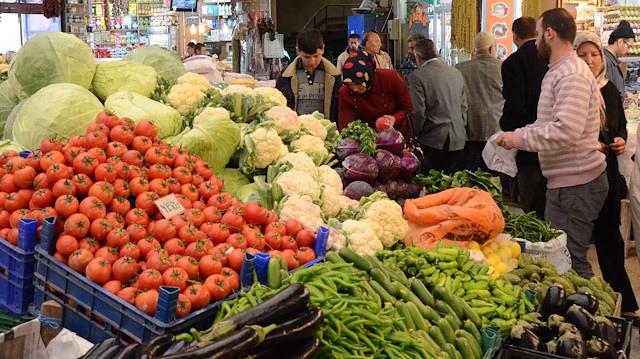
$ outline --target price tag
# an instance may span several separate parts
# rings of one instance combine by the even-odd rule
[[[170,219],[185,212],[185,209],[177,199],[174,193],[160,198],[154,201],[155,204],[165,219]]]

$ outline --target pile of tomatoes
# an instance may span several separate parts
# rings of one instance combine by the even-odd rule
[[[226,297],[240,288],[239,273],[245,253],[267,253],[284,258],[290,270],[315,259],[314,251],[315,235],[295,220],[280,223],[276,214],[254,203],[244,204],[225,192],[223,180],[215,176],[206,162],[178,147],[171,146],[157,139],[157,127],[146,121],[137,123],[102,111],[83,136],[74,136],[67,141],[48,139],[43,142],[40,149],[23,158],[16,152],[8,151],[0,155],[0,238],[17,245],[19,219],[26,218],[38,219],[39,231],[44,218],[56,216],[56,259],[149,315],[155,315],[159,286],[164,285],[181,288],[176,317],[181,317]],[[182,214],[166,220],[153,201],[173,193],[186,211]]]

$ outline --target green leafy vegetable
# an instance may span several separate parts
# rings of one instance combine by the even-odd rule
[[[238,197],[238,191],[245,186],[249,184],[249,179],[241,172],[237,169],[229,168],[225,168],[219,173],[219,177],[224,180],[224,190],[229,193],[234,197]]]
[[[0,141],[0,153],[4,153],[3,152],[12,150],[19,153],[20,152],[25,151],[25,148],[24,148],[18,144],[10,140],[2,140],[4,141]]]
[[[3,133],[4,140],[5,139],[13,140],[13,133],[12,129],[18,114],[23,105],[25,104],[26,100],[22,100],[18,105],[16,105],[10,113],[4,126]]]
[[[103,110],[102,103],[90,92],[79,85],[68,83],[59,83],[46,86],[27,99],[17,114],[12,131],[14,141],[28,150],[33,150],[39,147],[43,140],[50,138],[68,139],[74,135],[84,134],[88,126],[94,123],[97,114]]]
[[[466,187],[480,189],[487,191],[493,198],[500,207],[502,203],[502,185],[499,177],[495,177],[488,173],[479,169],[475,172],[465,170],[456,172],[450,176],[431,169],[428,176],[420,174],[413,178],[418,185],[425,187],[425,193],[430,194],[442,191],[454,187]]]
[[[158,75],[168,81],[175,82],[177,78],[184,74],[186,70],[181,60],[177,54],[158,46],[143,46],[135,49],[129,52],[122,60],[127,61],[136,62],[153,67]]]
[[[536,212],[532,212],[527,214],[509,214],[505,219],[505,227],[504,232],[510,234],[512,237],[525,239],[531,242],[548,242],[558,237],[562,232],[551,228],[548,222],[541,220],[536,217]]]
[[[105,62],[101,63],[97,66],[95,75],[92,82],[93,88],[98,97],[103,101],[113,93],[127,90],[138,93],[146,97],[150,97],[154,91],[157,85],[157,75],[153,67],[135,62],[123,61],[114,61],[110,62]]]
[[[352,140],[359,141],[358,152],[373,156],[376,150],[376,146],[375,141],[377,136],[375,130],[371,128],[368,124],[364,123],[357,119],[356,121],[349,123],[347,127],[340,134],[338,141],[338,143],[344,138],[348,137]]]
[[[9,115],[13,109],[19,102],[19,100],[13,93],[9,82],[5,81],[0,84],[0,133],[4,132],[4,127],[6,122]]]

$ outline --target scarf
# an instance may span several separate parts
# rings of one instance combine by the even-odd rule
[[[596,46],[600,53],[602,61],[601,67],[597,74],[595,74],[595,78],[599,91],[609,82],[605,77],[606,73],[606,62],[600,38],[594,33],[589,31],[577,33],[574,42],[574,49],[577,51],[582,44],[586,42],[589,42]],[[600,111],[601,127],[606,128],[608,122],[606,112],[606,105],[601,95],[600,97]]]
[[[365,93],[370,92],[373,88],[373,80],[376,66],[375,61],[371,56],[360,50],[350,54],[342,69],[343,79],[343,83],[351,82],[356,84],[363,85],[366,89]]]

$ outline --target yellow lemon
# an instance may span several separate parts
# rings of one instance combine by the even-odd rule
[[[470,249],[479,251],[480,249],[480,244],[478,243],[479,242],[471,241],[468,248]]]
[[[492,258],[487,258],[486,261],[487,264],[491,266],[496,264],[495,260]]]
[[[494,271],[491,275],[493,279],[498,279],[500,275],[497,271],[495,273]]]
[[[518,258],[520,256],[521,252],[521,248],[520,244],[516,242],[512,242],[509,247],[514,258]]]
[[[507,241],[501,240],[503,241],[499,241],[498,244],[499,248],[503,248],[508,246],[508,245]]]
[[[516,266],[520,265],[519,264],[518,258],[514,258],[513,260],[515,265]]]
[[[500,256],[496,253],[492,253],[488,256],[491,258],[493,258],[496,263],[502,263],[502,260]]]
[[[504,257],[505,260],[508,259],[512,258],[512,253],[509,247],[503,247],[498,250],[497,254]]]
[[[496,271],[501,274],[509,273],[508,272],[508,267],[503,263],[498,263],[496,266]]]
[[[493,252],[497,252],[499,250],[499,246],[494,242],[492,242],[494,241],[490,242],[487,246],[492,249]]]
[[[487,247],[483,247],[482,250],[481,250],[485,257],[489,257],[489,255],[493,253],[493,249],[492,251],[491,248]]]

